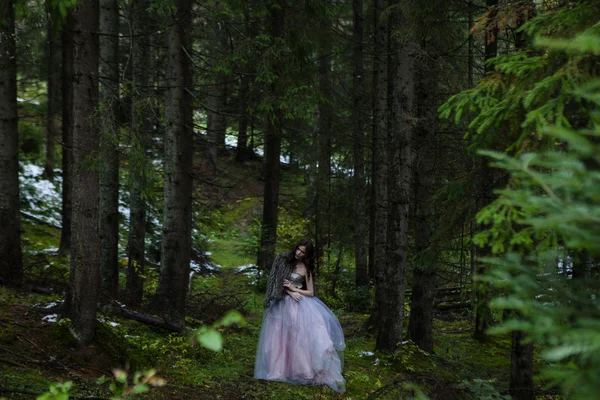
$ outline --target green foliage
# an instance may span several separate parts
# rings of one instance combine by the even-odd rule
[[[517,330],[526,332],[529,340],[544,346],[541,357],[548,363],[541,376],[552,385],[560,387],[565,395],[575,399],[590,399],[600,392],[600,383],[595,377],[600,376],[600,331],[597,294],[600,289],[597,266],[600,255],[600,152],[597,110],[600,105],[599,82],[591,73],[599,67],[596,54],[600,44],[600,35],[590,36],[599,27],[595,25],[587,31],[568,40],[538,41],[547,45],[545,59],[553,63],[543,66],[546,76],[532,75],[520,69],[511,85],[502,88],[509,94],[518,92],[526,113],[522,114],[524,132],[535,132],[546,146],[514,157],[498,152],[485,152],[496,161],[494,165],[510,174],[510,186],[500,192],[500,198],[478,214],[478,220],[492,225],[490,229],[477,237],[478,244],[491,244],[496,253],[507,253],[503,257],[486,260],[492,267],[484,281],[490,282],[505,295],[492,303],[496,308],[519,311],[519,315],[491,332],[502,333]],[[486,121],[492,124],[511,114],[511,107],[503,99],[484,112]],[[496,69],[507,75],[514,66],[505,66],[511,59],[496,59]],[[521,77],[532,79],[526,91]]]
[[[152,369],[144,371],[136,371],[132,376],[128,376],[128,372],[119,368],[113,369],[114,381],[109,384],[109,389],[112,394],[111,400],[118,400],[130,398],[136,395],[148,392],[151,387],[160,387],[166,385],[166,380],[158,376],[156,370]],[[95,382],[99,385],[102,385],[109,381],[104,375]]]
[[[19,137],[19,142],[20,160],[27,159],[34,161],[41,160],[43,153],[44,133],[40,125],[24,119],[19,119],[18,125]]]
[[[453,96],[440,108],[440,115],[445,118],[454,117],[455,122],[469,120],[467,136],[472,136],[472,147],[480,148],[500,147],[504,150],[517,152],[524,146],[537,146],[549,143],[543,132],[549,124],[561,127],[585,126],[590,117],[590,104],[583,100],[576,88],[596,75],[593,59],[597,50],[591,38],[600,28],[598,21],[589,15],[599,15],[598,3],[583,1],[572,7],[563,7],[556,13],[542,13],[521,27],[531,38],[541,34],[572,38],[577,32],[577,37],[572,40],[570,55],[561,50],[567,45],[564,39],[554,41],[552,46],[546,47],[539,51],[523,51],[497,57],[489,62],[495,67],[495,72],[480,81],[476,87]],[[539,47],[548,43],[547,39],[537,41]]]
[[[74,384],[70,381],[60,383],[54,383],[50,384],[48,392],[45,393],[36,397],[36,400],[69,400],[69,393]]]
[[[503,395],[498,392],[491,384],[492,381],[481,379],[474,379],[470,381],[466,380],[465,379],[462,383],[461,387],[468,390],[473,396],[475,398],[479,400],[510,400],[511,396],[507,395]]]
[[[194,335],[196,340],[203,346],[213,351],[221,351],[223,344],[223,339],[221,334],[218,330],[219,327],[226,327],[233,324],[244,325],[245,321],[242,315],[236,311],[231,311],[222,318],[222,319],[216,322],[211,327],[202,326]]]

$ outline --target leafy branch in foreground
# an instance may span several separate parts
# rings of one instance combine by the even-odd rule
[[[541,376],[553,386],[559,387],[566,397],[577,399],[595,398],[600,391],[600,312],[597,294],[600,290],[600,133],[597,111],[600,105],[600,79],[587,74],[576,86],[563,87],[581,104],[569,118],[574,123],[567,125],[543,115],[548,126],[540,131],[551,146],[515,157],[493,152],[485,153],[495,160],[495,166],[509,172],[510,184],[490,207],[481,211],[478,217],[493,225],[479,240],[493,243],[498,252],[506,252],[504,256],[486,259],[492,267],[485,279],[506,295],[494,300],[493,306],[506,310],[516,310],[512,318],[491,331],[498,333],[521,331],[527,334],[527,341],[539,344],[542,349],[541,355],[546,364]],[[550,53],[566,51],[572,58],[587,59],[588,67],[597,71],[598,63],[590,58],[600,47],[600,35],[591,36],[589,31],[568,41],[541,40]]]

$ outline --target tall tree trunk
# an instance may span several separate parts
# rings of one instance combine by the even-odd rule
[[[434,168],[435,158],[434,137],[436,104],[434,91],[426,104],[429,108],[429,115],[422,118],[434,118],[426,121],[426,125],[419,129],[418,161],[415,166],[415,208],[416,220],[414,225],[415,235],[416,264],[413,269],[413,275],[411,291],[411,308],[407,333],[409,338],[422,349],[430,353],[433,353],[433,316],[434,296],[436,284],[436,258],[435,250],[431,248],[430,240],[433,233],[433,212],[431,194],[434,189],[435,172]],[[436,89],[428,87],[426,89]]]
[[[145,171],[149,166],[146,153],[148,145],[148,137],[150,129],[151,111],[148,104],[148,98],[151,94],[149,88],[151,80],[150,70],[146,67],[152,63],[152,49],[148,42],[151,29],[151,23],[147,15],[150,2],[146,0],[134,0],[131,7],[132,41],[132,79],[130,119],[130,139],[133,144],[129,157],[130,181],[130,218],[128,244],[128,258],[126,292],[127,303],[135,306],[141,303],[143,295],[143,277],[145,267],[146,202],[143,195],[146,185],[146,175]]]
[[[236,161],[242,163],[246,161],[249,157],[248,144],[248,117],[247,113],[249,89],[249,77],[247,74],[243,74],[241,78],[239,92],[239,107],[238,109],[240,114],[239,121],[239,125],[236,152]]]
[[[242,68],[238,98],[238,111],[240,115],[236,152],[236,161],[242,163],[248,160],[250,156],[250,151],[248,148],[248,129],[249,121],[247,109],[250,103],[250,83],[252,68],[248,65]],[[245,34],[249,39],[255,37],[254,26],[256,25],[251,20],[250,12],[251,2],[244,2],[244,12]]]
[[[216,82],[209,86],[208,93],[207,127],[208,145],[208,158],[214,173],[217,171],[217,162],[219,150],[224,148],[227,123],[226,113],[228,94],[228,76],[221,72],[215,73]],[[228,51],[227,40],[228,36],[224,23],[216,23],[213,28],[215,35],[215,39],[216,45],[211,46],[215,63],[221,63],[225,57]],[[217,10],[220,8],[217,2]]]
[[[405,38],[401,43],[398,34],[407,22],[402,10],[410,0],[390,2],[388,40],[388,71],[389,75],[388,86],[388,105],[389,109],[388,130],[389,145],[388,160],[388,203],[387,260],[383,286],[385,293],[378,325],[376,348],[384,352],[392,352],[401,347],[404,312],[405,273],[408,265],[409,235],[409,210],[412,168],[412,139],[413,123],[412,108],[414,93],[414,62],[412,53],[415,51],[413,42],[414,38]]]
[[[513,331],[511,335],[512,336],[511,357],[511,366],[509,388],[509,392],[513,400],[533,400],[536,398],[534,390],[533,377],[533,343],[522,343],[527,337],[527,333],[520,331]],[[515,46],[516,50],[525,51],[527,43],[527,38],[524,32],[518,30],[523,24],[527,22],[527,16],[531,17],[535,10],[535,5],[533,1],[529,1],[529,10],[522,12],[518,20],[517,32],[515,39]],[[575,275],[581,264],[577,262],[577,256],[573,265],[573,282],[577,281]],[[579,259],[579,261],[590,261],[584,251],[582,255],[583,260]]]
[[[483,340],[486,336],[486,332],[492,319],[489,303],[489,288],[487,283],[475,282],[475,322],[474,337],[479,340]],[[485,55],[485,76],[493,71],[493,67],[486,62],[497,55],[497,40],[498,32],[496,20],[496,7],[499,0],[487,0],[486,4],[488,8],[489,15],[486,30]],[[494,197],[493,192],[493,170],[488,164],[488,159],[480,159],[481,177],[481,191],[478,203],[478,211],[492,202]],[[485,266],[479,261],[476,269],[477,275],[484,275],[486,271]],[[485,257],[489,252],[489,248],[483,248],[478,253],[478,258]]]
[[[169,88],[166,103],[167,130],[165,135],[164,212],[160,273],[156,297],[156,305],[172,319],[183,324],[185,313],[185,302],[189,277],[189,267],[191,252],[192,186],[193,148],[193,100],[190,94],[192,79],[191,65],[188,55],[191,49],[189,34],[191,26],[191,0],[175,0],[176,13],[168,35],[168,61],[167,80]]]
[[[73,172],[73,195],[71,277],[71,297],[69,313],[76,333],[78,342],[82,345],[88,345],[94,337],[96,317],[96,307],[100,276],[100,245],[98,228],[99,214],[98,208],[99,188],[98,171],[89,166],[98,154],[99,146],[98,124],[96,120],[98,105],[98,83],[99,53],[97,32],[99,28],[99,0],[88,0],[78,4],[73,11],[73,155],[74,159]]]
[[[526,338],[527,334],[521,331],[514,331],[512,334],[511,367],[509,392],[513,400],[534,400],[536,397],[533,388],[533,343],[523,344],[523,340]]]
[[[102,106],[100,125],[100,184],[99,225],[101,252],[101,287],[102,295],[114,299],[118,294],[118,242],[119,214],[118,209],[119,187],[119,154],[118,150],[119,138],[118,114],[119,110],[119,10],[117,0],[100,0],[100,55],[100,102]]]
[[[278,212],[280,177],[280,164],[282,129],[282,111],[276,110],[274,115],[267,115],[267,128],[265,134],[264,188],[263,217],[261,228],[260,246],[257,263],[259,268],[263,271],[269,271],[275,258],[275,249],[277,237]],[[272,37],[281,39],[284,35],[284,9],[286,2],[282,0],[278,0],[269,7],[270,21],[269,31]],[[273,82],[269,88],[271,95],[275,96],[279,94],[278,82]],[[275,72],[280,75],[281,70]],[[278,69],[283,68],[279,64]]]
[[[319,26],[324,39],[320,41],[318,59],[319,91],[324,100],[319,102],[318,109],[318,135],[317,144],[318,160],[316,202],[317,200],[317,228],[315,252],[317,269],[322,267],[325,248],[329,245],[330,184],[331,160],[332,124],[333,110],[330,102],[332,98],[331,71],[331,47],[328,35],[330,28],[330,21],[323,15]]]
[[[367,218],[364,201],[366,194],[364,171],[365,167],[364,154],[365,150],[364,145],[363,101],[364,93],[363,41],[363,0],[353,0],[353,95],[352,119],[353,123],[353,142],[354,174],[353,178],[355,218],[354,244],[355,250],[355,281],[357,288],[368,288],[369,280],[367,265],[366,240],[367,234]]]
[[[22,278],[22,259],[20,233],[21,229],[20,218],[18,166],[18,127],[17,104],[15,23],[14,16],[14,0],[8,0],[0,3],[0,283],[11,285],[19,285]]]
[[[68,11],[66,21],[61,34],[62,44],[62,112],[62,197],[61,220],[61,235],[59,247],[59,253],[64,255],[70,253],[71,249],[72,217],[72,192],[73,170],[73,39],[72,35],[73,29],[72,12]]]
[[[421,26],[424,31],[418,31],[417,35],[421,37],[421,49],[425,51],[426,55],[417,75],[417,92],[415,100],[417,121],[415,132],[415,151],[417,158],[414,164],[414,205],[415,223],[413,224],[416,255],[411,290],[411,306],[407,333],[409,338],[422,349],[430,353],[433,353],[433,317],[434,295],[436,284],[436,271],[437,253],[431,241],[436,223],[433,213],[432,195],[435,191],[436,163],[436,140],[438,97],[438,77],[440,70],[440,61],[437,52],[443,42],[439,32],[444,30],[431,25],[440,23],[438,18],[430,14],[421,16]],[[438,4],[429,4],[438,13],[442,11],[444,6],[441,0]]]
[[[372,168],[372,197],[373,209],[371,225],[373,226],[373,262],[372,266],[375,286],[375,297],[372,311],[366,325],[372,327],[377,326],[384,299],[386,295],[384,291],[387,237],[387,213],[388,205],[387,182],[388,169],[387,160],[388,145],[387,130],[388,67],[387,63],[388,41],[388,26],[386,10],[388,5],[388,0],[374,0],[374,22],[375,28],[373,88],[373,104],[374,116],[372,138],[373,143]]]
[[[45,166],[43,176],[52,182],[54,177],[55,151],[57,135],[56,115],[58,110],[60,79],[60,63],[57,59],[59,52],[60,34],[53,19],[53,15],[48,0],[46,6],[48,16],[47,29],[47,84],[47,104],[46,127],[46,153]]]

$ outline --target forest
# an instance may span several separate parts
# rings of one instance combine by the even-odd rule
[[[0,0],[0,399],[445,399],[600,399],[600,1],[589,0]],[[299,385],[255,379],[253,375],[269,277],[278,253],[296,251],[302,238],[314,243],[314,295],[331,309],[344,329],[343,394],[321,385]]]

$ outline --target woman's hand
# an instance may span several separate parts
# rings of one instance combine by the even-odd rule
[[[284,280],[282,285],[291,291],[296,291],[296,289],[289,280],[285,279]]]
[[[290,290],[289,294],[294,300],[299,301],[301,300],[303,296],[299,293],[291,291]]]

